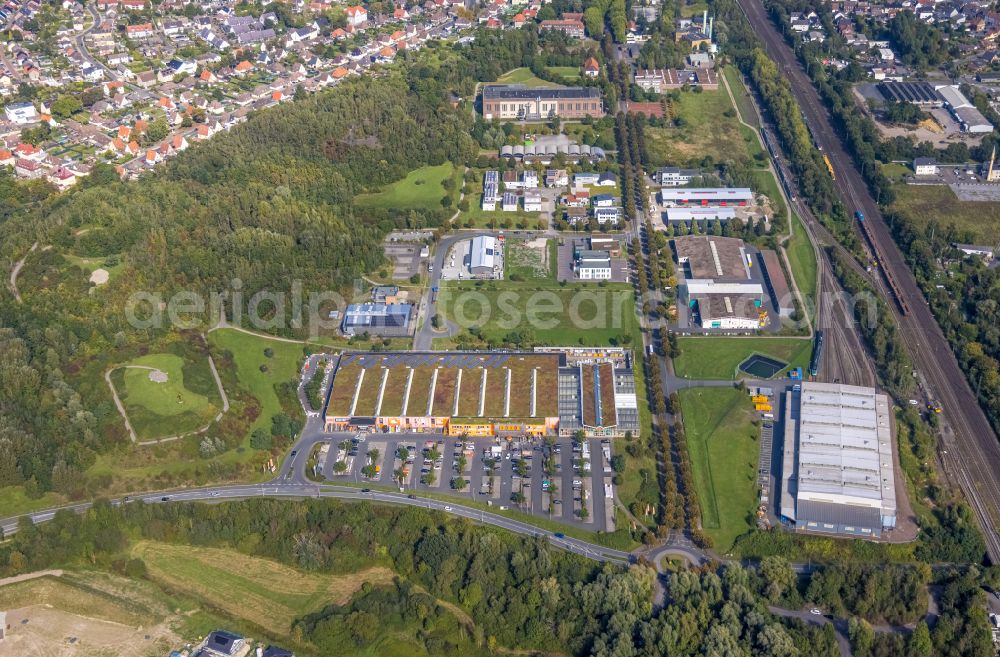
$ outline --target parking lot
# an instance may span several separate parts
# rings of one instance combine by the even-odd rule
[[[401,280],[408,279],[419,272],[420,268],[421,258],[420,254],[422,246],[417,244],[397,243],[386,243],[384,246],[384,252],[387,258],[391,260],[393,264],[392,278],[396,280]]]
[[[324,478],[331,481],[350,481],[360,484],[368,483],[414,491],[439,493],[485,502],[500,509],[515,509],[560,521],[593,531],[615,531],[610,440],[590,439],[578,444],[569,438],[508,440],[479,438],[462,440],[437,434],[361,434],[341,433],[332,438],[317,466]]]

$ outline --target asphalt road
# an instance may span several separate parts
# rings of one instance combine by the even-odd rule
[[[419,351],[431,350],[434,337],[445,337],[448,333],[435,331],[432,325],[432,319],[437,312],[437,302],[432,292],[433,288],[440,287],[440,283],[444,261],[449,251],[453,245],[463,240],[470,239],[480,235],[495,235],[495,231],[482,230],[456,233],[442,239],[437,245],[432,261],[433,269],[430,273],[430,283],[424,295],[422,322],[418,328],[414,340],[414,350]]]
[[[818,93],[797,60],[794,53],[775,28],[759,0],[738,0],[757,34],[764,41],[767,53],[783,71],[818,143],[830,159],[837,174],[835,185],[842,200],[851,211],[863,211],[881,255],[879,265],[893,277],[909,310],[908,314],[902,315],[890,296],[889,305],[895,314],[900,334],[928,394],[942,404],[942,448],[940,452],[947,474],[959,483],[976,515],[985,538],[991,562],[1000,564],[1000,444],[974,395],[909,268],[895,243],[875,202],[844,146]]]
[[[254,485],[229,486],[145,494],[131,499],[152,503],[239,500],[257,497],[282,498],[326,498],[396,504],[419,507],[440,511],[481,523],[497,527],[522,535],[548,538],[554,546],[597,561],[608,561],[625,564],[635,559],[630,553],[603,547],[566,536],[558,537],[554,533],[514,519],[450,502],[416,496],[413,500],[404,494],[371,490],[366,493],[357,488],[285,482]],[[18,518],[0,520],[0,526],[8,537],[17,531]],[[29,515],[35,523],[51,520],[57,510],[48,510]],[[88,502],[63,508],[81,513],[92,504]],[[114,504],[122,503],[115,499]]]

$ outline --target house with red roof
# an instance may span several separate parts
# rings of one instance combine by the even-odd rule
[[[357,5],[348,7],[344,10],[347,16],[348,25],[356,27],[368,21],[368,12],[363,6]]]
[[[55,186],[60,191],[65,191],[77,183],[77,177],[65,167],[61,166],[51,171],[47,176],[47,180]]]

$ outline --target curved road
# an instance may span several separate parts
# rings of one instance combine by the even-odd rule
[[[495,231],[485,230],[461,231],[448,236],[437,243],[436,249],[432,260],[433,266],[430,277],[430,283],[428,287],[422,304],[424,311],[421,325],[417,330],[414,340],[414,351],[426,351],[431,349],[434,337],[446,337],[451,331],[436,332],[432,325],[432,319],[437,313],[437,301],[432,292],[433,288],[439,287],[444,261],[449,250],[458,242],[482,235],[496,235]]]

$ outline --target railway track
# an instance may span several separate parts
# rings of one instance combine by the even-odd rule
[[[902,254],[895,243],[874,200],[835,130],[814,86],[798,62],[794,53],[774,27],[760,0],[737,0],[754,29],[764,43],[768,54],[786,74],[795,97],[812,128],[814,136],[831,160],[838,174],[834,184],[843,202],[865,216],[867,238],[881,256],[878,265],[887,275],[882,290],[897,303],[890,304],[898,325],[901,338],[916,368],[916,375],[927,395],[942,403],[939,455],[947,475],[959,484],[975,514],[984,536],[990,561],[1000,564],[1000,443],[974,395]]]

